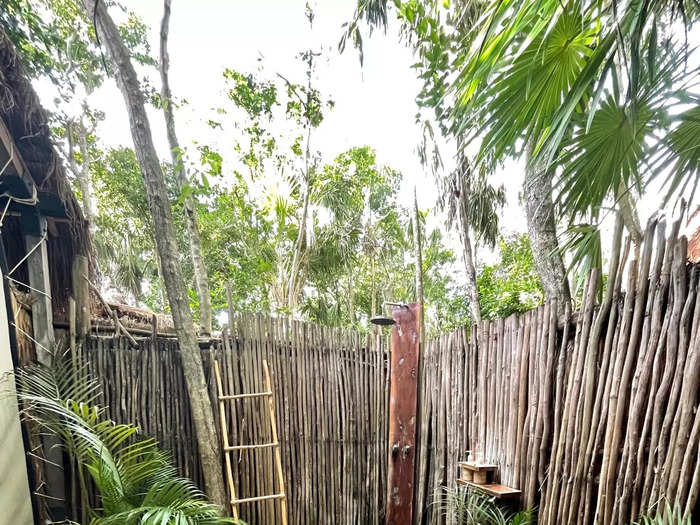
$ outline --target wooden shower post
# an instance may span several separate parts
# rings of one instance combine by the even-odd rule
[[[389,431],[389,457],[388,468],[387,525],[404,525],[411,524],[413,520],[416,435],[417,421],[417,405],[421,307],[419,303],[411,304],[394,308],[392,314],[395,323],[391,333]]]

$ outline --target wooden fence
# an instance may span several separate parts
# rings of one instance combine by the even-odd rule
[[[700,267],[685,264],[685,239],[676,240],[678,224],[666,241],[663,223],[650,222],[641,251],[636,258],[626,250],[613,260],[603,301],[597,304],[598,273],[589,275],[578,313],[553,301],[527,313],[446,334],[426,344],[420,390],[415,523],[442,524],[440,486],[455,486],[457,460],[465,460],[470,449],[478,458],[498,464],[501,482],[522,489],[524,504],[538,508],[539,524],[584,523],[626,525],[663,497],[694,511],[700,490],[700,412],[697,405],[700,382]],[[261,391],[263,358],[272,370],[291,524],[381,524],[386,504],[388,393],[387,348],[382,340],[294,321],[260,316],[236,316],[233,330],[203,354],[213,401],[212,359],[220,360],[227,394]],[[135,422],[169,449],[182,472],[201,484],[197,453],[176,341],[142,338],[138,349],[130,349],[125,338],[92,338],[88,342],[86,356],[104,388],[104,402],[114,420]],[[271,452],[240,452],[233,467],[239,498],[273,493]],[[249,400],[231,403],[227,412],[233,444],[262,443],[270,440],[262,407]],[[272,503],[257,503],[244,505],[241,516],[254,524],[278,523]]]
[[[498,464],[501,482],[522,489],[524,504],[537,507],[540,525],[570,523],[629,524],[663,497],[691,513],[696,507],[700,485],[700,412],[697,405],[700,382],[700,294],[697,289],[700,266],[686,265],[686,239],[676,239],[678,224],[666,242],[663,225],[650,221],[643,246],[636,260],[625,249],[618,264],[613,264],[607,292],[599,306],[595,303],[599,274],[589,275],[580,311],[572,316],[567,308],[552,302],[525,314],[480,324],[469,336],[463,328],[426,344],[420,422],[421,448],[418,459],[417,499],[423,524],[442,523],[440,485],[455,485],[456,461],[466,459],[468,450],[481,459]]]
[[[216,397],[212,372],[214,359],[218,360],[222,370],[224,388],[229,394],[263,391],[262,359],[266,359],[270,367],[275,390],[276,411],[289,505],[289,524],[381,524],[386,500],[387,416],[388,374],[385,347],[380,339],[285,319],[244,315],[235,317],[234,330],[213,347],[202,351],[213,401]],[[201,484],[202,479],[177,344],[174,340],[144,338],[139,340],[139,349],[130,348],[126,338],[90,338],[86,354],[93,374],[102,381],[105,403],[113,420],[134,422],[170,451],[181,472]],[[236,452],[233,473],[239,498],[275,493],[271,449]],[[265,407],[259,399],[226,403],[231,444],[265,443],[271,441]],[[241,505],[241,518],[252,524],[278,523],[279,505],[268,502]],[[214,404],[215,413],[218,427],[218,405]]]

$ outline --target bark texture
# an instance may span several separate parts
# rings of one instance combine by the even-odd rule
[[[94,207],[92,203],[92,190],[89,171],[91,159],[87,139],[91,131],[86,128],[81,117],[80,121],[67,123],[67,135],[69,151],[69,159],[71,170],[78,180],[81,192],[83,211],[86,220],[88,224],[90,235],[93,236],[95,229],[95,214]],[[74,134],[77,136],[78,146],[82,161],[79,167],[76,161],[75,156]]]
[[[472,248],[472,244],[468,214],[467,205],[467,196],[470,189],[469,185],[464,179],[469,175],[463,174],[458,175],[459,193],[457,206],[458,218],[460,225],[466,276],[466,285],[469,302],[469,307],[473,322],[477,324],[481,323],[481,313],[478,295],[476,272]]]
[[[417,199],[416,188],[414,188],[413,238],[414,242],[415,258],[415,274],[416,300],[420,305],[421,318],[420,322],[421,332],[421,342],[423,341],[424,325],[423,318],[424,299],[423,286],[423,268],[422,245],[422,239],[418,206]]]
[[[291,312],[295,312],[298,306],[299,296],[301,289],[301,263],[302,253],[306,245],[306,237],[310,199],[311,184],[308,163],[307,164],[305,179],[305,184],[304,197],[302,209],[302,214],[289,274],[287,294],[287,305]]]
[[[631,189],[625,188],[622,184],[617,188],[616,197],[624,225],[628,231],[637,252],[642,241],[643,234],[641,225],[637,210],[637,203]]]
[[[189,184],[182,158],[182,153],[176,133],[171,91],[169,83],[169,55],[167,49],[171,8],[171,0],[164,0],[164,14],[162,19],[160,35],[160,74],[162,83],[161,94],[161,100],[166,126],[168,140],[171,152],[171,160],[180,192]],[[202,252],[201,239],[197,217],[196,201],[192,195],[188,195],[183,202],[183,207],[196,288],[199,300],[200,328],[203,335],[207,336],[211,334],[212,328],[212,310],[210,290],[207,271]]]
[[[557,298],[561,305],[570,300],[570,292],[566,276],[565,267],[560,253],[556,230],[555,213],[552,198],[552,173],[539,169],[528,162],[526,170],[523,190],[528,230],[534,261],[547,298],[552,299]]]
[[[144,98],[127,49],[122,40],[118,29],[109,15],[104,3],[93,0],[81,0],[90,20],[94,22],[100,44],[104,45],[112,62],[117,82],[126,104],[135,150],[141,169],[153,220],[157,249],[160,255],[164,282],[179,342],[183,367],[198,444],[198,448],[205,481],[205,489],[210,499],[219,505],[226,506],[226,499],[221,466],[221,453],[200,353],[195,333],[194,323],[189,307],[187,293],[179,263],[178,250],[174,235],[171,209],[159,161],[153,144],[150,126],[145,109]]]
[[[308,50],[305,61],[307,66],[306,73],[307,78],[306,95],[305,99],[298,97],[304,108],[304,115],[306,115],[306,132],[305,163],[303,175],[304,187],[304,197],[301,218],[288,280],[287,299],[287,307],[294,313],[297,309],[302,286],[302,255],[307,243],[307,229],[312,179],[311,144],[311,137],[314,126],[310,118],[313,104],[312,74],[314,69],[314,61],[317,54],[310,50]],[[292,85],[285,77],[279,75],[291,89]],[[312,23],[313,17],[310,17],[308,22]]]

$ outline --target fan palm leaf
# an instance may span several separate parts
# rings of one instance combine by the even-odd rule
[[[589,131],[578,134],[566,149],[561,158],[563,169],[558,185],[560,190],[560,203],[565,213],[575,216],[587,213],[591,206],[600,206],[608,195],[615,193],[618,188],[628,189],[633,188],[639,193],[643,187],[640,175],[641,162],[644,158],[646,148],[645,143],[648,135],[654,130],[652,109],[642,103],[627,107],[619,105],[610,96],[596,114]]]
[[[659,140],[656,136],[668,128],[670,108],[685,96],[684,72],[682,66],[684,54],[671,51],[657,58],[655,63],[642,65],[637,75],[641,82],[632,96],[619,103],[619,92],[605,90],[606,94],[596,111],[588,116],[588,123],[583,125],[583,116],[575,121],[572,136],[564,145],[557,161],[562,168],[558,186],[560,191],[559,200],[563,213],[572,216],[580,216],[597,210],[609,195],[619,200],[628,191],[637,196],[655,175],[659,174],[665,163],[676,164],[676,183],[671,182],[669,191],[674,192],[681,180],[688,181],[692,174],[693,160],[700,145],[698,138],[689,135],[693,128],[692,115],[684,115],[679,118],[680,124],[667,138]],[[679,155],[681,151],[688,163],[683,162]]]
[[[524,139],[525,143],[536,143],[547,127],[553,114],[557,111],[576,78],[585,66],[586,59],[591,53],[590,47],[595,38],[594,24],[575,11],[570,11],[562,14],[549,32],[540,34],[525,47],[516,57],[505,60],[494,78],[486,78],[476,94],[468,98],[468,103],[462,107],[458,105],[455,111],[464,115],[457,132],[461,136],[469,129],[468,140],[480,139],[481,145],[477,161],[481,164],[493,158],[498,159],[513,153],[518,139]]]
[[[665,137],[657,159],[655,163],[655,173],[666,173],[664,184],[666,189],[665,202],[669,201],[674,195],[685,194],[690,189],[688,201],[693,203],[700,177],[700,105],[696,101],[696,105],[672,118],[672,129]]]
[[[569,253],[571,257],[567,272],[575,271],[574,275],[576,283],[575,292],[577,293],[582,291],[586,279],[593,268],[602,269],[602,247],[600,230],[598,224],[575,224],[570,226],[566,232],[565,241],[560,248],[561,253]],[[599,280],[597,293],[599,300],[602,299],[603,284],[602,280]]]

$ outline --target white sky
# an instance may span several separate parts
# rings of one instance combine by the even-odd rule
[[[170,33],[171,83],[174,96],[188,100],[188,106],[180,109],[176,116],[181,143],[214,140],[206,122],[211,108],[224,104],[222,71],[227,67],[243,72],[255,72],[262,55],[267,77],[279,72],[293,79],[302,80],[303,66],[294,56],[303,49],[323,47],[329,60],[319,63],[317,86],[324,96],[332,98],[336,103],[335,109],[327,112],[325,120],[314,134],[314,148],[321,151],[325,162],[353,146],[369,145],[376,149],[379,163],[389,165],[403,173],[407,181],[420,183],[420,207],[431,207],[436,195],[430,176],[424,174],[414,150],[419,138],[419,130],[413,121],[416,110],[414,98],[420,86],[413,69],[411,53],[394,38],[377,31],[365,44],[365,67],[360,67],[358,55],[351,47],[341,56],[336,49],[342,31],[341,24],[352,16],[354,0],[325,0],[315,6],[314,30],[310,31],[304,15],[305,0],[263,0],[257,1],[211,0],[176,0],[173,4]],[[127,145],[131,143],[127,119],[116,87],[111,82],[94,102],[108,110],[106,124],[98,131],[106,142]],[[153,55],[157,55],[162,2],[158,0],[129,0],[124,3],[139,15],[150,28]],[[152,111],[152,127],[155,141],[164,159],[169,155],[161,114]],[[154,77],[153,86],[159,87],[159,79]]]

